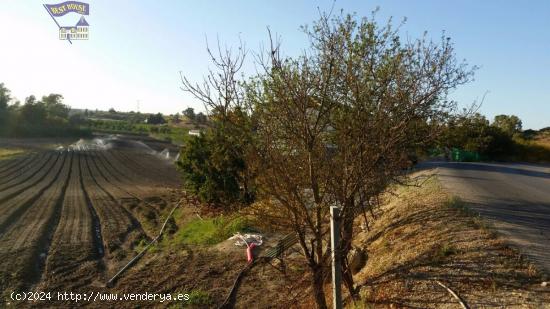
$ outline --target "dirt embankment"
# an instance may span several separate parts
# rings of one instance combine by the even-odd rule
[[[487,223],[469,211],[464,203],[444,192],[435,176],[423,178],[421,187],[401,187],[397,189],[398,196],[388,195],[377,220],[371,225],[370,230],[360,233],[356,239],[355,245],[366,250],[369,257],[366,265],[356,276],[362,299],[355,307],[428,308],[459,308],[459,302],[438,281],[452,290],[471,308],[503,307],[508,308],[550,308],[550,288],[540,285],[544,279],[534,267],[501,240]]]

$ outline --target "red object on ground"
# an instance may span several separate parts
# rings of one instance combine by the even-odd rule
[[[256,245],[253,243],[247,247],[247,261],[248,263],[252,262],[254,258],[253,253],[253,249],[254,249]]]

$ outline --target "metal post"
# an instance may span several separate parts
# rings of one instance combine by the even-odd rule
[[[331,206],[330,210],[331,216],[331,246],[332,268],[333,298],[333,309],[342,309],[341,281],[341,264],[339,248],[340,238],[340,225],[339,216],[340,208],[336,206]]]

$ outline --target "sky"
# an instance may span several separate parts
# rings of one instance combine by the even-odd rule
[[[465,59],[469,64],[479,66],[474,81],[451,92],[450,97],[464,107],[486,96],[479,111],[491,119],[497,114],[514,114],[522,118],[524,128],[539,129],[550,125],[550,1],[443,1],[439,0],[399,1],[246,1],[242,0],[222,1],[156,1],[152,0],[134,1],[89,0],[90,14],[85,17],[89,24],[89,40],[68,42],[59,39],[57,26],[42,5],[60,3],[31,0],[0,0],[0,79],[12,92],[12,96],[22,101],[32,93],[38,97],[51,93],[61,93],[64,97],[64,103],[76,108],[129,111],[176,113],[190,106],[199,111],[205,110],[202,104],[181,90],[180,71],[192,81],[200,81],[211,65],[206,49],[206,38],[211,45],[219,38],[221,44],[236,47],[240,38],[252,53],[268,42],[267,27],[281,37],[283,52],[288,55],[296,55],[307,46],[307,38],[300,30],[300,25],[309,24],[319,16],[318,8],[327,12],[334,4],[334,9],[367,17],[377,7],[381,8],[376,18],[383,23],[391,16],[397,22],[407,18],[401,34],[416,39],[425,31],[436,41],[444,30],[454,43],[458,59]],[[73,26],[81,16],[74,12],[58,18],[60,26]],[[248,56],[246,73],[254,73],[253,58]]]

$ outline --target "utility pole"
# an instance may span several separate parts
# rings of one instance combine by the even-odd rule
[[[340,242],[340,208],[337,206],[330,206],[331,220],[331,247],[332,269],[333,297],[333,309],[342,309],[341,279],[341,271]]]

